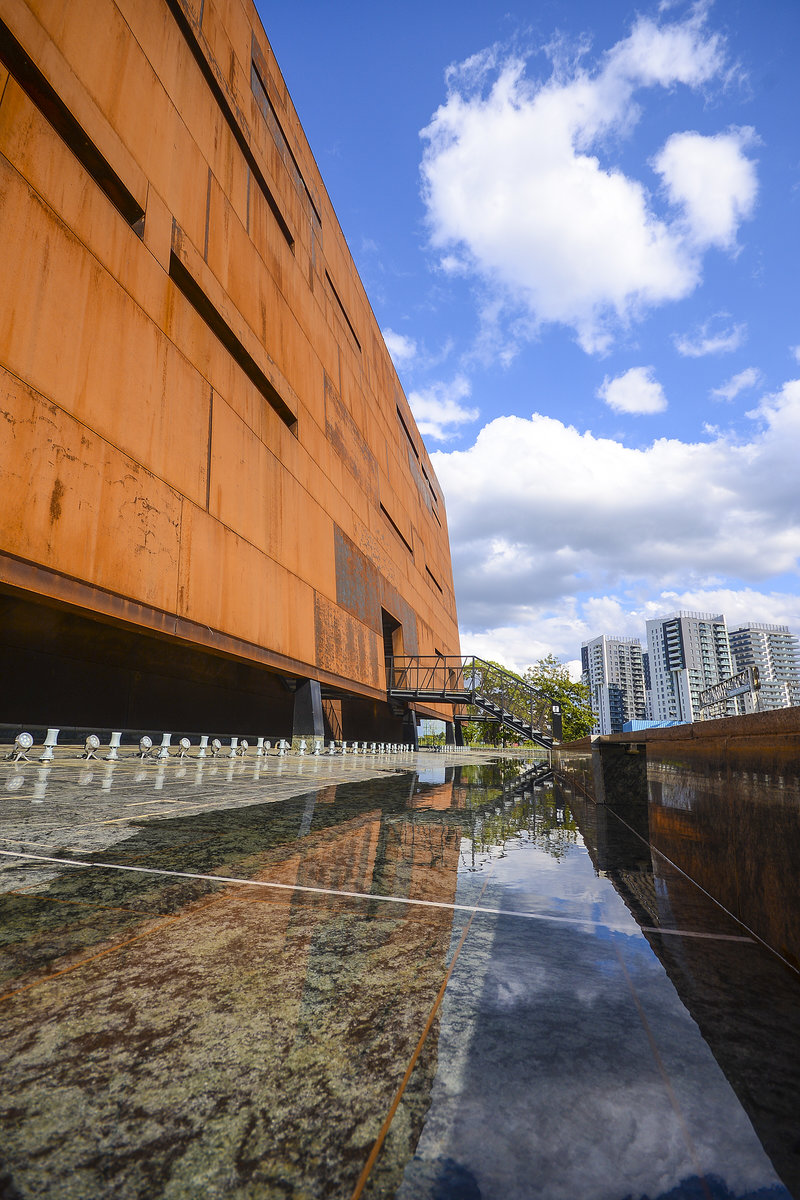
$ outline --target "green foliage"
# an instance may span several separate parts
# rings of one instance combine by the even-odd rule
[[[571,680],[566,666],[551,653],[521,675],[492,660],[475,663],[474,688],[487,698],[501,704],[507,710],[533,724],[534,728],[548,734],[552,732],[551,703],[560,702],[562,713],[563,741],[584,737],[591,730],[594,719],[591,708],[588,688]],[[513,733],[496,722],[478,720],[462,724],[465,744],[481,743],[492,746],[501,746],[514,738]],[[529,688],[536,692],[532,704]]]
[[[589,688],[582,683],[571,681],[567,667],[555,656],[551,654],[543,658],[534,666],[527,669],[523,678],[539,692],[541,698],[537,703],[537,714],[544,723],[539,727],[550,729],[550,705],[554,702],[560,703],[563,723],[563,741],[570,741],[584,737],[591,731],[594,721],[591,707]]]

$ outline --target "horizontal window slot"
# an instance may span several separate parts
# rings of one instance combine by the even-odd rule
[[[413,453],[419,462],[420,456],[414,441],[408,428],[401,410],[397,405],[397,415],[404,432],[409,443]]]
[[[438,497],[425,468],[424,463],[420,457],[420,467],[427,484],[432,497],[435,503],[438,503]]]
[[[384,503],[380,503],[380,507],[381,511],[394,531],[406,547],[409,553],[413,554],[413,549],[383,504]]]
[[[297,418],[239,339],[176,254],[171,252],[169,274],[177,287],[284,423],[297,436]]]
[[[258,104],[271,130],[274,138],[280,149],[285,151],[289,158],[294,169],[296,180],[308,201],[317,222],[321,225],[321,218],[284,131],[276,110],[270,99],[266,87],[255,61],[251,65],[251,85]]]
[[[255,180],[263,194],[288,245],[293,248],[294,244],[294,237],[258,164],[247,139],[204,52],[184,11],[180,0],[165,0],[192,54],[246,161]]]
[[[325,274],[328,284],[344,320],[355,342],[360,353],[361,351],[361,344],[358,338],[345,308],[334,285],[329,273],[326,268]]]
[[[433,584],[442,595],[444,594],[441,586],[426,564],[425,570]]]
[[[127,223],[133,228],[145,215],[143,209],[45,77],[5,24],[0,19],[0,59],[19,85],[97,184]]]

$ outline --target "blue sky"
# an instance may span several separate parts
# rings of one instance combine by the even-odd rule
[[[574,662],[582,641],[603,632],[644,636],[645,619],[682,607],[725,613],[731,625],[747,620],[783,623],[800,632],[800,484],[800,311],[798,277],[800,258],[800,5],[794,0],[718,0],[717,4],[585,2],[403,4],[303,2],[273,8],[258,0],[262,18],[430,453],[447,503],[463,648],[523,668],[549,651]]]

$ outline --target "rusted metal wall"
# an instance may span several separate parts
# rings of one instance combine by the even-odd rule
[[[458,653],[459,645],[443,497],[255,8],[243,0],[0,0],[0,363],[0,590],[88,617],[284,673],[310,677],[377,700],[384,692],[380,606],[402,622],[407,651]]]

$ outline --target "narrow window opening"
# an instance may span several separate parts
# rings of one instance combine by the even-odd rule
[[[297,418],[236,335],[176,254],[171,252],[169,274],[181,292],[281,419],[288,428],[297,436]]]
[[[344,320],[354,340],[359,352],[361,352],[361,345],[351,321],[334,285],[329,273],[326,268],[325,274],[328,284]]]
[[[2,20],[0,20],[0,59],[25,93],[42,114],[125,220],[140,237],[143,233],[144,210],[85,131],[58,94]]]
[[[420,456],[414,441],[409,430],[399,405],[396,407],[397,415],[403,430],[409,443],[413,453],[419,462]]]
[[[284,151],[290,160],[298,183],[308,201],[317,222],[321,225],[321,218],[282,126],[276,110],[270,99],[268,92],[257,63],[253,60],[251,64],[251,86],[262,113],[280,149]]]
[[[294,237],[256,160],[247,138],[238,121],[226,97],[223,89],[184,11],[180,0],[165,0],[200,70],[202,75],[247,163],[289,247],[294,249]]]
[[[442,595],[444,594],[441,586],[438,581],[429,568],[426,563],[425,570],[430,579],[433,584]]]
[[[411,545],[401,531],[383,504],[381,502],[380,507],[381,511],[385,517],[389,524],[411,554],[413,554],[413,550]]]

